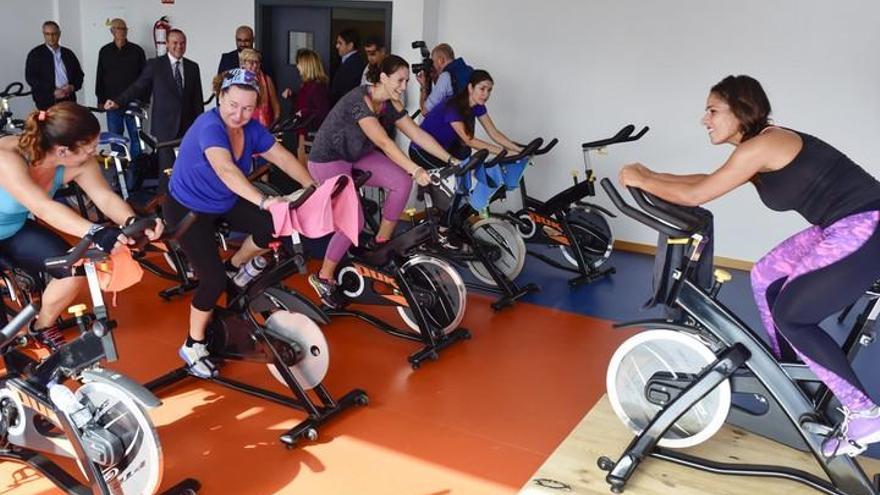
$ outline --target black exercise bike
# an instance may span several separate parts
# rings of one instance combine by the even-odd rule
[[[679,259],[668,260],[664,270],[675,280],[662,303],[684,315],[677,320],[658,319],[626,323],[618,327],[640,327],[646,329],[623,343],[613,356],[607,372],[607,393],[614,412],[636,435],[617,460],[602,456],[597,462],[613,492],[620,494],[643,460],[651,457],[718,474],[772,477],[795,480],[825,494],[878,495],[878,484],[864,473],[854,458],[846,456],[825,457],[822,452],[823,441],[836,433],[840,418],[833,413],[833,396],[803,362],[779,362],[760,335],[748,327],[717,300],[717,287],[705,291],[690,279],[706,243],[707,222],[701,216],[636,189],[629,188],[640,209],[626,204],[608,178],[600,182],[621,213],[670,237],[669,243],[687,242],[687,249]],[[670,450],[696,445],[708,439],[726,422],[810,453],[827,476],[827,480],[801,470],[782,466],[721,463]],[[874,300],[857,321],[843,346],[851,360],[861,348],[875,340],[873,326],[880,308]],[[726,277],[716,277],[718,286]]]

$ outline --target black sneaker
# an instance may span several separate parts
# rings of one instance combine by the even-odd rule
[[[58,351],[60,347],[67,343],[62,332],[56,324],[52,326],[41,329],[35,329],[30,325],[28,333],[33,340],[53,353]]]
[[[341,307],[343,304],[342,298],[336,285],[332,282],[320,278],[315,274],[311,274],[308,280],[311,286],[319,296],[323,304],[334,309]]]

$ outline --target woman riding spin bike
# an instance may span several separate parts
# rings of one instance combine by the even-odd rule
[[[751,273],[754,296],[774,354],[781,359],[789,346],[843,404],[845,416],[838,435],[827,439],[822,447],[825,455],[858,455],[871,443],[880,441],[880,411],[855,374],[844,352],[819,325],[822,320],[843,308],[856,299],[880,277],[880,183],[841,152],[813,136],[770,124],[770,103],[759,82],[746,75],[727,77],[711,88],[702,122],[713,144],[731,143],[736,149],[724,164],[711,174],[680,175],[654,172],[640,163],[627,164],[620,172],[620,184],[642,189],[670,202],[691,206],[700,205],[719,197],[747,182],[754,184],[763,203],[775,211],[795,210],[813,225],[785,240],[757,262]]]
[[[31,219],[30,215],[63,233],[78,237],[90,234],[96,246],[107,253],[119,242],[128,242],[119,227],[94,224],[78,215],[74,210],[51,198],[64,183],[75,182],[103,214],[120,226],[136,218],[133,209],[110,188],[102,175],[95,157],[100,126],[95,116],[87,109],[72,102],[61,102],[43,111],[35,111],[28,116],[23,135],[0,138],[0,254],[38,281],[43,280],[44,259],[64,255],[71,247],[60,235]],[[85,277],[74,276],[50,280],[42,292],[40,313],[31,325],[32,334],[45,346],[55,349],[65,341],[56,323],[58,317],[74,300],[85,283]],[[156,228],[147,233],[150,239],[158,238],[164,226],[158,221]]]
[[[423,149],[444,163],[457,166],[459,161],[442,148],[431,136],[418,127],[406,112],[400,99],[409,78],[409,64],[399,56],[390,55],[377,67],[371,69],[367,79],[373,83],[355,88],[338,101],[325,119],[316,136],[309,158],[308,167],[313,176],[320,181],[342,174],[351,176],[352,169],[369,171],[372,175],[366,184],[384,189],[387,195],[382,212],[382,221],[375,239],[375,243],[383,243],[390,238],[409,197],[413,180],[423,186],[429,183],[429,174],[406,156],[393,141],[386,130],[394,126]],[[332,307],[339,306],[334,279],[336,267],[351,245],[351,241],[341,232],[336,232],[330,240],[320,272],[308,279],[325,304]],[[363,227],[363,214],[359,211],[358,230]]]
[[[469,156],[472,149],[486,149],[495,155],[504,149],[513,154],[521,152],[522,148],[513,142],[497,128],[488,113],[486,106],[494,86],[494,81],[486,70],[474,70],[466,87],[439,105],[425,117],[420,127],[429,134],[446,150],[458,158],[463,159]],[[422,150],[417,143],[412,143],[408,152],[413,161],[427,169],[439,168],[447,165]],[[475,120],[478,120],[495,145],[475,137]]]
[[[263,195],[246,177],[252,166],[252,158],[255,153],[273,163],[305,188],[315,183],[302,164],[290,153],[258,122],[250,119],[262,96],[254,73],[243,69],[233,69],[216,77],[213,85],[219,102],[216,108],[199,116],[183,138],[169,185],[169,195],[162,209],[169,225],[176,225],[191,211],[197,213],[197,219],[180,239],[181,248],[191,262],[199,283],[191,303],[188,336],[178,353],[195,375],[206,378],[216,375],[216,367],[208,358],[205,331],[217,301],[226,288],[227,276],[235,275],[243,263],[266,251],[273,235],[273,222],[266,208],[283,199]],[[215,240],[215,224],[221,218],[226,220],[233,230],[250,234],[241,247],[225,264],[220,257]]]
[[[478,69],[473,71],[466,87],[440,104],[425,117],[420,127],[429,134],[446,150],[461,160],[470,156],[472,149],[485,149],[496,155],[504,150],[514,154],[521,152],[522,148],[514,143],[496,127],[489,115],[486,105],[494,87],[494,81],[487,71]],[[440,192],[432,189],[431,194],[434,205],[448,212],[440,218],[440,232],[444,232],[444,244],[458,248],[459,241],[445,234],[445,230],[449,225],[461,199],[458,195],[451,201]],[[425,152],[415,143],[410,143],[409,156],[416,163],[427,170],[445,167],[445,164]],[[483,128],[495,144],[492,144],[475,137],[475,123],[478,119]]]

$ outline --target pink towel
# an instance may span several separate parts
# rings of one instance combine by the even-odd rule
[[[359,207],[359,201],[353,182],[350,178],[344,189],[333,199],[331,195],[338,181],[343,175],[339,175],[324,181],[310,197],[297,209],[291,210],[286,202],[273,203],[269,208],[273,221],[276,237],[288,236],[295,232],[310,238],[318,238],[340,230],[356,247],[358,243],[359,231],[358,225]]]

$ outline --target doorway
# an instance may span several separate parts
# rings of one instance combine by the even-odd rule
[[[260,48],[273,69],[276,86],[280,93],[285,87],[297,92],[302,83],[295,65],[296,50],[309,47],[319,55],[330,78],[340,63],[340,58],[335,49],[335,41],[338,33],[347,28],[355,29],[360,35],[361,43],[370,36],[383,36],[386,44],[390,48],[392,3],[387,1],[345,1],[329,0],[320,2],[299,0],[256,0],[255,29]],[[284,113],[288,115],[292,106],[292,101],[282,101]]]

